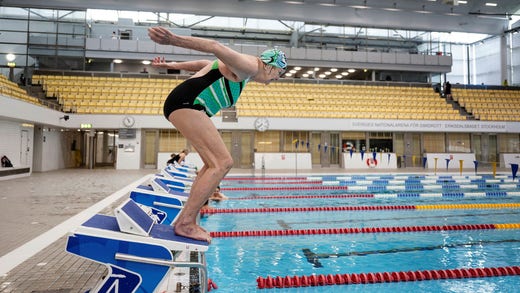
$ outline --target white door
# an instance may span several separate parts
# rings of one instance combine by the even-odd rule
[[[20,154],[20,165],[24,166],[28,166],[29,165],[30,147],[30,141],[29,137],[28,130],[22,130],[21,133]]]

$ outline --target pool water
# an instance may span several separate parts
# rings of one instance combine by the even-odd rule
[[[475,230],[415,232],[364,233],[316,235],[234,237],[214,237],[209,250],[206,254],[209,276],[219,287],[217,292],[322,292],[397,292],[520,292],[520,276],[511,276],[371,284],[339,285],[275,289],[258,289],[256,278],[340,274],[390,272],[516,266],[520,266],[520,229],[483,229]],[[210,231],[294,230],[324,228],[405,227],[410,226],[520,223],[520,211],[516,208],[473,208],[455,209],[401,210],[319,211],[289,212],[223,213],[204,215],[200,223]],[[520,203],[517,196],[441,198],[424,197],[318,198],[276,198],[242,199],[257,196],[302,196],[311,194],[330,195],[339,194],[334,190],[309,191],[308,186],[316,186],[316,182],[310,183],[289,184],[243,179],[226,181],[221,185],[224,192],[231,200],[210,204],[215,208],[224,209],[286,207],[351,206],[437,205],[488,203]],[[261,187],[298,186],[298,190],[285,190],[265,191]],[[226,187],[240,187],[242,185],[250,190],[226,190]],[[250,187],[259,187],[255,191]],[[326,178],[335,179],[332,175]]]

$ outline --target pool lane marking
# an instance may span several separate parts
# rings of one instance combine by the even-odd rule
[[[322,228],[310,229],[288,230],[257,230],[235,231],[220,231],[210,232],[210,236],[214,238],[235,237],[267,237],[288,236],[311,235],[322,235],[345,234],[378,233],[394,233],[417,232],[457,231],[480,230],[511,229],[520,229],[520,223],[505,223],[503,224],[469,224],[451,225],[407,226],[372,227],[354,228]]]
[[[272,277],[270,276],[257,278],[257,285],[259,289],[270,288],[282,288],[338,285],[367,284],[391,282],[405,282],[446,279],[455,279],[476,278],[506,276],[516,276],[520,275],[520,266],[509,266],[505,267],[464,268],[413,271],[401,271],[387,272],[339,274],[333,275],[315,274],[307,276],[278,276]]]
[[[434,209],[492,209],[515,208],[520,208],[520,203],[497,203],[493,204],[489,203],[482,203],[478,204],[450,204],[428,205],[417,205],[415,206],[417,210]]]
[[[313,221],[294,221],[290,222],[286,221],[282,222],[287,226],[282,228],[292,227],[290,226],[295,225],[304,225],[308,226],[312,224],[316,224],[319,225],[323,224],[344,223],[350,223],[350,224],[359,222],[362,223],[366,223],[375,222],[379,223],[382,221],[396,221],[407,220],[432,219],[438,218],[439,219],[457,218],[464,217],[470,217],[474,216],[477,217],[488,216],[511,215],[518,215],[518,211],[512,211],[508,212],[482,213],[468,214],[464,212],[460,214],[440,215],[434,216],[423,216],[399,217],[372,218],[352,219],[333,220]]]
[[[229,198],[229,200],[248,200],[271,199],[279,200],[280,199],[316,199],[339,198],[415,198],[422,197],[433,198],[431,197],[440,198],[455,198],[472,197],[501,198],[511,196],[520,196],[520,191],[507,192],[503,191],[489,191],[487,192],[454,192],[432,193],[418,193],[412,192],[380,194],[364,193],[340,194],[318,195],[273,195],[267,196],[259,195],[255,195],[244,197]]]
[[[315,199],[338,198],[373,198],[375,194],[332,194],[330,195],[285,195],[263,196],[257,195],[244,197],[230,198],[228,200],[246,200],[269,199]],[[226,189],[221,189],[224,190]]]
[[[447,248],[455,248],[464,246],[468,246],[509,243],[516,243],[520,242],[520,239],[506,239],[504,240],[492,240],[476,241],[464,243],[460,243],[446,244],[427,246],[417,247],[406,247],[400,248],[386,249],[363,251],[356,251],[341,253],[315,253],[307,248],[303,248],[302,251],[308,262],[312,264],[315,268],[324,267],[318,259],[333,258],[344,257],[359,256],[363,256],[375,254],[387,254],[394,253],[411,252],[420,251],[435,250]]]
[[[147,180],[151,178],[153,175],[147,175],[128,185],[122,189],[114,193],[79,213],[54,227],[26,243],[6,254],[0,257],[0,277],[5,275],[14,268],[30,258],[68,233],[74,228],[79,226],[94,215],[107,207],[124,196],[128,196],[129,192]]]
[[[482,187],[477,184],[455,185],[438,185],[440,184],[430,185],[414,184],[412,185],[349,185],[351,186],[343,185],[295,186],[245,187],[222,187],[222,191],[292,191],[321,190],[347,190],[357,192],[373,192],[396,191],[406,191],[411,192],[416,191],[439,190],[447,191],[451,190],[470,189],[483,189],[488,187]],[[501,184],[495,187],[491,186],[489,188],[505,190],[506,189],[516,189],[520,188],[520,184]]]
[[[421,210],[444,209],[502,209],[511,208],[513,209],[520,208],[520,203],[483,203],[479,204],[449,204],[427,205],[394,205],[360,206],[337,206],[315,207],[274,207],[252,208],[210,208],[201,211],[201,214],[233,213],[266,213],[289,212],[300,212],[345,211],[370,211],[393,210]]]

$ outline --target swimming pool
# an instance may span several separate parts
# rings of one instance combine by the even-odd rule
[[[449,176],[425,178],[413,175],[344,176],[327,175],[311,177],[267,177],[263,179],[230,177],[222,183],[222,189],[231,199],[211,205],[220,212],[207,214],[201,220],[202,225],[211,232],[214,238],[207,256],[209,277],[219,286],[218,292],[333,292],[339,290],[361,292],[517,292],[520,276],[505,276],[430,280],[407,282],[389,282],[368,284],[333,285],[286,288],[260,289],[259,284],[269,278],[295,279],[314,275],[321,278],[346,274],[362,275],[379,273],[431,271],[444,273],[448,270],[507,267],[520,266],[520,219],[517,183],[507,176],[464,178],[469,176]],[[412,184],[416,190],[405,189]],[[369,186],[382,186],[378,190]],[[447,183],[451,187],[443,188]]]

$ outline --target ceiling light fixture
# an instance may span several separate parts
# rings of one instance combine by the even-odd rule
[[[319,5],[324,6],[332,7],[337,6],[336,1],[337,0],[334,0],[330,3],[319,3]]]
[[[368,9],[369,7],[367,5],[367,1],[365,1],[367,0],[363,1],[363,5],[354,5],[350,6],[351,8],[360,9]]]
[[[393,6],[392,8],[383,8],[383,10],[390,11],[402,11],[402,9],[398,9],[396,4],[394,1]]]
[[[300,5],[304,4],[304,1],[284,1],[284,3],[295,5]]]

